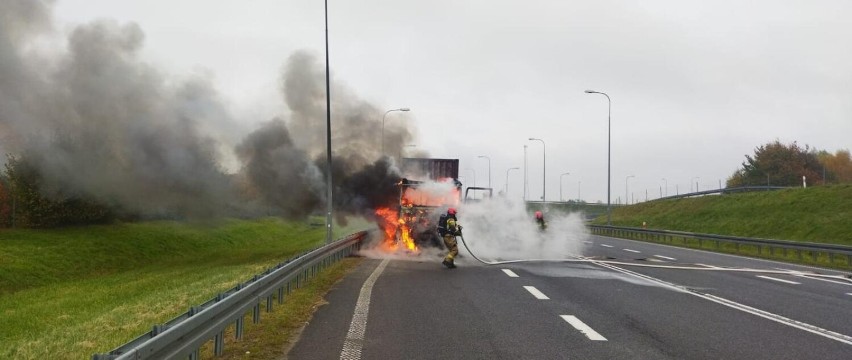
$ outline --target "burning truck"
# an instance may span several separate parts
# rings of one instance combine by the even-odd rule
[[[442,241],[437,232],[437,224],[440,216],[447,208],[458,206],[461,200],[462,183],[458,180],[459,159],[407,158],[403,158],[401,170],[405,177],[398,182],[399,200],[395,209],[389,208],[378,209],[376,213],[382,220],[382,227],[385,234],[385,242],[392,251],[402,246],[406,250],[414,252],[423,247],[442,247]]]

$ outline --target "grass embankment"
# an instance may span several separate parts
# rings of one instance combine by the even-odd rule
[[[325,236],[325,228],[271,219],[251,221],[229,220],[214,224],[188,224],[172,222],[153,222],[47,230],[0,230],[0,359],[86,359],[96,352],[105,352],[149,330],[153,324],[162,323],[279,262],[322,244]],[[335,231],[339,235],[355,231],[351,228]]]
[[[805,189],[800,188],[763,192],[757,192],[649,202],[629,206],[613,208],[612,224],[618,226],[641,227],[644,220],[649,228],[737,236],[852,245],[852,185],[812,187]],[[598,225],[606,224],[606,216],[599,216],[593,223]]]

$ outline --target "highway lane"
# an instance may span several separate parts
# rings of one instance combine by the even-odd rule
[[[706,293],[714,295],[843,334],[852,334],[852,297],[846,294],[852,291],[852,278],[843,279],[814,276],[798,276],[782,274],[747,272],[675,270],[670,269],[628,266],[619,266],[624,268]],[[750,258],[643,242],[603,237],[593,236],[584,248],[584,255],[612,258],[644,265],[677,266],[695,266],[709,268],[717,267],[777,271],[817,272],[824,275],[847,276],[851,274],[841,272]]]
[[[847,358],[852,346],[794,327],[760,317],[660,284],[589,263],[522,263],[503,266],[481,266],[468,256],[459,260],[460,268],[453,270],[442,269],[437,258],[425,258],[418,261],[390,260],[374,284],[359,358],[454,359],[531,359],[554,358],[602,359],[623,358],[719,359]],[[770,309],[800,321],[811,321],[847,335],[852,296],[814,295],[805,297],[805,288],[785,289],[789,284],[736,273],[694,272],[629,267],[630,271],[661,278],[675,284],[689,286],[743,303],[753,300],[752,306],[761,307],[760,301],[770,301]],[[347,333],[352,326],[353,313],[360,291],[382,261],[368,259],[328,295],[329,304],[320,308],[289,355],[291,359],[340,359]],[[628,260],[642,257],[647,252],[677,260],[659,259],[669,262],[687,260],[709,262],[711,266],[754,265],[751,260],[721,256],[717,259],[683,249],[606,238],[592,237],[583,255],[615,257]],[[792,308],[808,300],[816,310],[783,312],[784,297],[794,297]],[[813,280],[818,294],[829,293],[846,285]],[[834,310],[833,319],[821,319]]]

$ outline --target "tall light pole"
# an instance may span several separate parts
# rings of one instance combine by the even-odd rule
[[[527,150],[528,146],[524,144],[524,190],[523,188],[524,193],[523,198],[525,202],[527,200],[528,182],[528,175],[527,154]]]
[[[635,177],[634,175],[630,175],[626,177],[625,184],[625,203],[628,204],[629,204],[628,189],[628,184],[629,184],[628,180],[631,178]]]
[[[491,168],[490,157],[482,155],[481,155],[477,157],[480,158],[484,158],[488,160],[488,175],[489,173],[488,187],[491,188]]]
[[[570,175],[570,173],[568,172],[564,173],[563,172],[560,176],[560,198],[559,196],[560,202],[565,200],[563,200],[562,189],[562,180],[564,175]]]
[[[543,145],[543,189],[542,202],[546,202],[546,147],[545,143],[542,139],[534,138],[529,138],[530,141],[540,141]]]
[[[667,180],[666,178],[662,178],[662,179],[665,183],[665,196],[669,196],[667,194],[668,185],[667,184]]]
[[[381,144],[381,155],[383,156],[385,155],[384,142],[384,133],[385,119],[387,114],[391,112],[398,111],[407,112],[411,110],[408,108],[399,108],[397,109],[392,109],[385,112],[382,118],[382,123]]]
[[[699,191],[698,187],[699,185],[700,177],[695,177],[691,179],[690,183],[690,187],[692,187],[692,180],[696,180],[695,185],[695,192],[697,192]]]
[[[611,100],[609,96],[605,93],[591,90],[585,90],[585,93],[592,94],[600,94],[605,96],[608,100],[608,166],[608,176],[607,211],[607,224],[611,226],[611,204],[610,200],[611,184]]]
[[[324,5],[325,44],[325,77],[326,83],[327,127],[326,139],[327,143],[327,212],[326,225],[327,229],[326,240],[327,245],[333,241],[332,227],[333,192],[332,173],[332,156],[331,133],[330,89],[329,53],[328,34],[328,11],[327,0],[325,0]]]
[[[506,174],[506,180],[505,184],[506,188],[505,191],[506,197],[508,197],[509,183],[509,172],[512,170],[517,170],[520,168],[516,167],[512,167],[512,168],[507,169]]]
[[[578,197],[577,199],[579,203],[581,200],[581,180],[578,180]]]

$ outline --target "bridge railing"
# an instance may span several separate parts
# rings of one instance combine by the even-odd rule
[[[593,234],[607,236],[686,246],[696,246],[700,248],[704,248],[709,245],[711,249],[733,251],[739,253],[754,254],[760,257],[787,258],[792,253],[793,259],[797,259],[801,262],[810,262],[816,264],[825,264],[819,260],[826,260],[832,266],[847,269],[852,269],[852,246],[832,244],[741,237],[665,230],[657,230],[627,227],[587,225]]]
[[[242,338],[245,315],[251,311],[254,324],[260,321],[261,307],[264,303],[267,312],[271,311],[274,302],[283,303],[285,295],[293,288],[298,288],[324,268],[357,251],[366,237],[368,232],[359,232],[281,263],[200,305],[191,307],[188,311],[165,323],[153,326],[152,330],[105,354],[93,354],[92,360],[190,359],[194,360],[199,359],[199,348],[213,339],[213,351],[217,357],[223,353],[225,332],[229,326],[234,325],[236,338]]]

